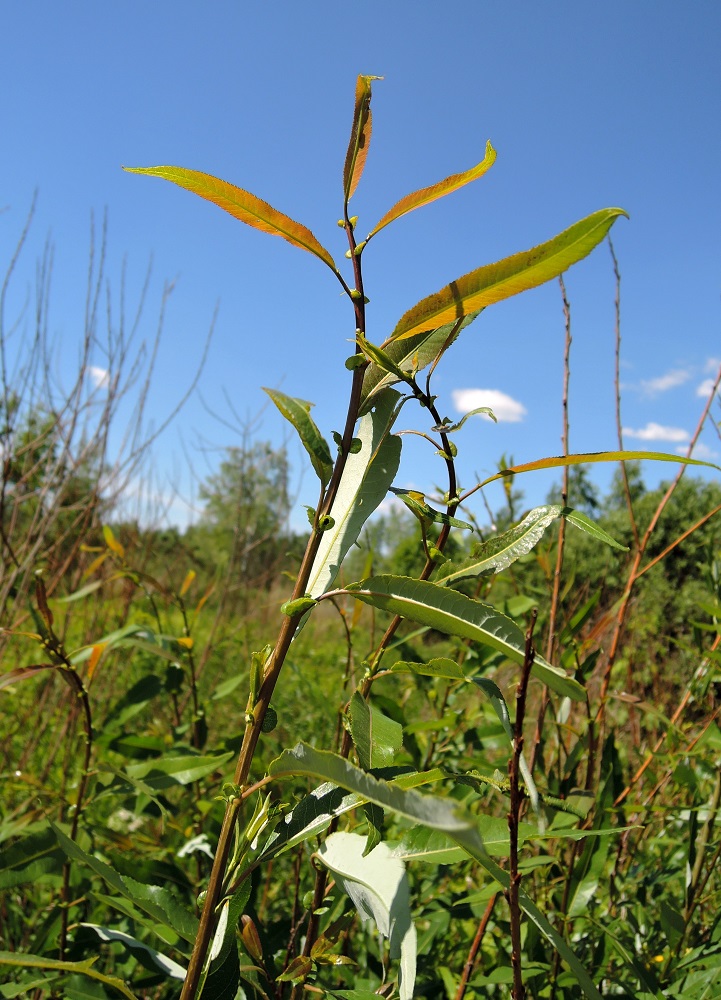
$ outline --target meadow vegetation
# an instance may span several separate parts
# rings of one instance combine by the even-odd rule
[[[371,77],[359,77],[344,171],[341,228],[348,245],[348,279],[309,230],[238,187],[180,167],[138,169],[186,187],[247,223],[314,254],[333,272],[347,296],[356,350],[346,362],[349,398],[343,432],[326,441],[303,399],[267,391],[300,438],[320,491],[305,532],[291,531],[290,467],[285,449],[246,435],[202,486],[203,513],[189,529],[156,529],[127,514],[122,494],[152,445],[138,405],[124,459],[110,462],[107,437],[128,392],[144,401],[153,371],[135,366],[133,331],[109,320],[104,342],[109,379],[100,392],[87,387],[98,336],[103,254],[91,269],[84,347],[75,384],[59,395],[48,376],[47,286],[41,281],[34,334],[19,351],[1,304],[0,545],[2,818],[0,822],[0,997],[205,999],[396,998],[712,998],[721,995],[720,762],[721,485],[692,476],[692,458],[677,459],[661,488],[645,486],[639,453],[623,451],[621,436],[604,455],[563,455],[518,467],[503,457],[487,482],[460,487],[455,460],[459,448],[474,448],[471,421],[452,422],[432,388],[433,373],[458,336],[492,303],[559,276],[605,240],[621,209],[602,209],[540,246],[470,272],[416,305],[376,344],[366,328],[362,257],[386,224],[481,177],[494,163],[492,145],[479,165],[400,200],[360,243],[349,207],[369,149]],[[394,486],[402,440],[393,430],[401,410],[438,454],[441,496],[429,497]],[[560,481],[543,506],[526,509],[522,477],[534,468],[557,468]],[[619,463],[611,489],[601,496],[587,469],[600,459]],[[698,421],[719,430],[719,375]],[[506,489],[503,509],[484,506],[483,487],[499,480]],[[375,512],[389,492],[401,501],[393,513]],[[568,377],[571,313],[565,301]]]

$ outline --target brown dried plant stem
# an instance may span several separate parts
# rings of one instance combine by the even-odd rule
[[[514,730],[513,752],[509,761],[510,803],[508,822],[510,839],[509,858],[509,887],[507,891],[507,898],[509,907],[512,950],[511,958],[513,974],[512,1000],[525,1000],[526,993],[522,978],[521,911],[519,896],[521,877],[518,867],[518,834],[523,795],[519,780],[521,759],[524,739],[523,731],[528,683],[535,656],[533,641],[533,634],[537,618],[537,610],[533,609],[526,637],[524,662],[516,694],[516,710]]]
[[[232,842],[242,802],[240,795],[228,800],[218,842],[196,939],[179,1000],[191,1000],[195,998],[214,929],[216,909],[220,899]],[[284,618],[275,646],[266,665],[252,719],[246,726],[233,780],[240,790],[247,782],[265,716],[293,637],[303,616],[303,612]],[[350,450],[359,410],[365,365],[354,370],[347,416],[338,457],[327,489],[321,499],[291,598],[295,600],[305,595],[312,568],[323,536],[320,519],[331,512]],[[345,215],[345,228],[351,252],[357,293],[352,296],[357,331],[365,332],[365,309],[360,256],[355,254],[356,244],[352,226],[346,210]],[[343,280],[338,276],[346,292],[350,291]]]
[[[460,982],[455,996],[455,1000],[463,1000],[469,980],[475,966],[478,954],[495,906],[499,893],[495,892],[490,898],[485,911],[480,921],[463,969]]]

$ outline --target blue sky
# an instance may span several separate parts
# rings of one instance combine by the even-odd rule
[[[700,393],[721,364],[719,293],[721,256],[721,135],[719,127],[721,8],[715,1],[498,4],[476,0],[342,3],[176,2],[26,3],[2,6],[0,248],[3,272],[37,189],[36,216],[6,302],[6,325],[14,321],[35,280],[35,261],[49,235],[56,247],[48,329],[54,345],[58,380],[70,375],[82,326],[91,214],[108,213],[108,274],[117,310],[122,259],[127,258],[128,313],[136,302],[150,258],[154,269],[138,337],[153,338],[164,279],[173,282],[147,415],[159,427],[192,380],[217,303],[216,329],[197,391],[154,447],[154,489],[169,496],[174,486],[197,507],[197,481],[214,469],[225,446],[240,444],[243,424],[258,440],[288,441],[296,473],[302,465],[301,453],[259,388],[265,384],[315,402],[314,416],[326,436],[343,425],[349,379],[342,360],[352,351],[353,317],[329,270],[284,241],[259,234],[171,184],[121,172],[124,165],[176,164],[206,171],[238,184],[309,226],[338,260],[346,249],[336,221],[341,211],[341,175],[358,72],[384,76],[373,88],[374,133],[366,171],[352,205],[366,232],[399,197],[481,161],[487,138],[499,152],[495,167],[475,184],[395,223],[377,237],[364,258],[369,338],[381,343],[408,307],[463,273],[546,240],[595,209],[619,204],[631,214],[611,231],[622,274],[622,376],[625,447],[674,452],[685,447],[704,404]],[[488,309],[446,356],[433,385],[445,412],[483,401],[477,390],[493,391],[499,424],[472,418],[457,437],[462,486],[493,472],[502,453],[522,462],[560,452],[564,325],[559,287],[555,282]],[[614,278],[606,244],[565,276],[572,312],[570,412],[572,451],[614,449]],[[429,445],[407,437],[398,485],[428,490],[443,478]],[[537,473],[522,479],[529,506],[542,501],[555,475]],[[697,455],[721,463],[720,437],[711,427],[703,433]],[[111,438],[117,450],[135,403],[131,395]],[[301,481],[299,502],[316,502],[311,473]],[[674,470],[646,464],[649,484]],[[185,504],[176,499],[169,516],[187,521]],[[612,469],[593,473],[604,486]]]

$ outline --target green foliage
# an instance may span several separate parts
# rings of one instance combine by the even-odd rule
[[[25,621],[8,620],[4,764],[6,811],[0,824],[1,963],[11,977],[0,996],[215,998],[299,1000],[307,988],[325,997],[471,998],[531,995],[556,1000],[608,996],[712,996],[721,970],[717,822],[721,799],[721,735],[713,703],[721,602],[719,487],[682,479],[671,507],[630,468],[630,485],[599,498],[582,463],[630,457],[618,452],[539,459],[520,466],[503,457],[496,475],[460,494],[455,461],[465,423],[444,416],[431,382],[444,353],[489,304],[553,278],[591,252],[623,211],[602,209],[530,251],[476,269],[409,309],[377,346],[367,338],[362,263],[370,239],[406,214],[483,176],[496,159],[490,142],[479,165],[405,196],[358,243],[348,205],[362,176],[371,137],[371,77],[360,76],[343,175],[342,219],[353,276],[346,278],[310,231],[249,192],[208,175],[178,167],[135,168],[194,192],[242,221],[313,254],[331,270],[347,297],[354,356],[342,371],[350,382],[347,414],[334,456],[305,399],[265,390],[296,431],[320,486],[304,540],[290,536],[286,451],[244,438],[201,487],[204,515],[184,533],[89,521],[57,593],[38,576],[17,594]],[[440,499],[394,487],[403,442],[393,426],[418,403],[419,433],[434,447],[445,481]],[[30,465],[6,462],[5,496],[25,481],[52,495],[46,417],[39,411],[11,432]],[[524,514],[517,477],[527,470],[570,468],[568,494]],[[470,501],[495,479],[505,486],[507,508],[483,535]],[[405,504],[404,511],[372,517],[390,492]],[[286,555],[298,542],[305,547],[295,563]]]

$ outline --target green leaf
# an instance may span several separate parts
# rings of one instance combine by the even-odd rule
[[[51,970],[62,972],[78,973],[102,983],[112,988],[129,1000],[136,1000],[135,996],[120,979],[112,976],[107,976],[93,968],[96,958],[80,962],[74,962],[55,960],[36,955],[2,951],[0,955],[0,966],[7,966],[25,968],[35,968]]]
[[[376,76],[367,76],[359,75],[356,84],[354,112],[351,134],[344,164],[343,177],[344,201],[346,205],[355,191],[363,171],[368,153],[372,127],[372,118],[370,106],[371,98],[371,82],[383,78]]]
[[[419,675],[446,679],[463,681],[467,679],[462,667],[457,663],[449,658],[439,657],[424,663],[419,663],[411,661],[398,661],[392,665],[391,672],[407,672]]]
[[[458,322],[451,322],[433,330],[427,331],[401,341],[387,340],[381,345],[385,357],[405,372],[412,373],[421,371],[430,364],[454,343],[461,331],[467,327],[480,315],[480,311],[462,319]],[[370,364],[365,372],[361,396],[360,415],[366,413],[379,393],[385,388],[399,381],[395,375],[374,364]]]
[[[337,268],[330,254],[319,242],[309,229],[245,190],[206,173],[176,166],[157,166],[144,168],[122,167],[126,172],[157,177],[167,180],[217,205],[232,216],[262,232],[281,237],[293,245],[308,251],[316,256],[336,273]]]
[[[489,140],[486,146],[484,159],[475,166],[463,172],[450,176],[435,184],[407,195],[396,203],[381,219],[368,236],[368,240],[391,222],[416,209],[431,203],[436,200],[461,188],[486,173],[496,160],[496,153]]]
[[[459,278],[438,292],[424,299],[405,313],[396,326],[391,339],[404,339],[454,321],[525,290],[536,287],[566,271],[571,265],[584,258],[606,235],[614,221],[627,213],[618,207],[601,210],[578,222],[546,243],[491,264],[483,266]]]
[[[159,952],[133,937],[123,932],[111,929],[91,923],[81,923],[80,926],[94,931],[100,940],[105,942],[118,941],[132,952],[141,952],[143,957],[147,956],[151,964],[170,978],[184,980],[187,970],[169,957]]]
[[[351,899],[362,921],[372,920],[381,936],[389,940],[390,958],[401,958],[398,984],[400,1000],[412,1000],[415,980],[417,939],[410,911],[410,890],[404,863],[400,858],[394,856],[386,844],[382,843],[368,854],[364,856],[365,838],[354,833],[341,832],[330,835],[316,854],[317,859],[332,872],[336,882]]]
[[[357,539],[364,524],[385,497],[398,469],[401,449],[401,438],[390,434],[395,406],[400,394],[389,388],[375,399],[373,409],[361,419],[358,432],[362,445],[360,451],[347,457],[345,468],[331,512],[334,520],[333,526],[324,533],[312,569],[308,586],[309,593],[319,596],[331,587],[336,578],[345,555]]]
[[[425,502],[423,493],[390,487],[390,491],[407,507],[422,524],[427,525],[434,523],[439,523],[469,530],[473,530],[473,525],[432,508]]]
[[[508,889],[509,875],[490,857],[476,828],[474,818],[464,813],[458,802],[427,796],[380,781],[336,754],[317,750],[300,742],[294,749],[285,751],[269,765],[268,774],[274,777],[304,775],[331,781],[359,794],[363,797],[414,821],[445,832],[486,870],[503,888]],[[602,1000],[601,995],[569,946],[527,895],[522,888],[519,894],[521,907],[568,964],[589,1000]]]
[[[110,866],[84,851],[81,847],[64,834],[58,826],[51,824],[62,849],[68,857],[81,863],[88,867],[121,895],[130,901],[146,914],[154,918],[145,925],[154,930],[153,921],[157,921],[172,929],[188,943],[193,944],[197,935],[198,923],[196,917],[185,909],[168,890],[160,886],[143,884],[128,877],[123,877]]]
[[[572,508],[564,507],[562,511],[562,516],[570,523],[600,541],[619,551],[629,551],[628,547],[620,544],[599,526],[583,513]]]
[[[127,766],[126,772],[130,778],[142,781],[155,790],[181,785],[191,784],[222,768],[234,755],[233,750],[222,754],[201,756],[188,754],[172,757],[156,758]]]
[[[474,545],[472,555],[459,564],[447,563],[440,567],[435,578],[435,582],[444,586],[449,586],[463,579],[487,573],[498,573],[504,570],[519,558],[531,551],[541,538],[548,526],[560,517],[563,509],[560,505],[545,505],[530,511],[519,524],[496,536]]]
[[[513,661],[522,665],[525,657],[525,638],[523,632],[513,621],[487,605],[433,583],[394,576],[379,576],[347,586],[346,591],[359,600],[451,635],[473,640],[496,649]],[[560,695],[577,700],[585,700],[585,691],[579,683],[537,655],[533,668],[533,675]]]
[[[403,730],[401,725],[381,713],[376,707],[369,704],[359,693],[355,692],[350,703],[351,735],[358,754],[361,767],[366,770],[391,766],[396,755],[402,747]]]
[[[61,875],[64,859],[53,831],[46,828],[37,832],[33,832],[9,846],[3,848],[0,863],[0,891],[38,880],[47,875]]]
[[[222,902],[214,935],[208,955],[208,972],[202,990],[203,1000],[207,1000],[235,995],[239,979],[240,971],[237,954],[236,935],[239,921],[245,911],[250,897],[252,886],[251,880],[247,878],[241,884],[233,895]]]
[[[333,462],[328,444],[310,415],[310,410],[313,404],[303,400],[285,395],[277,390],[264,387],[265,391],[285,418],[294,426],[300,437],[302,443],[310,458],[313,467],[321,482],[322,488],[326,486],[330,479],[333,471]]]

